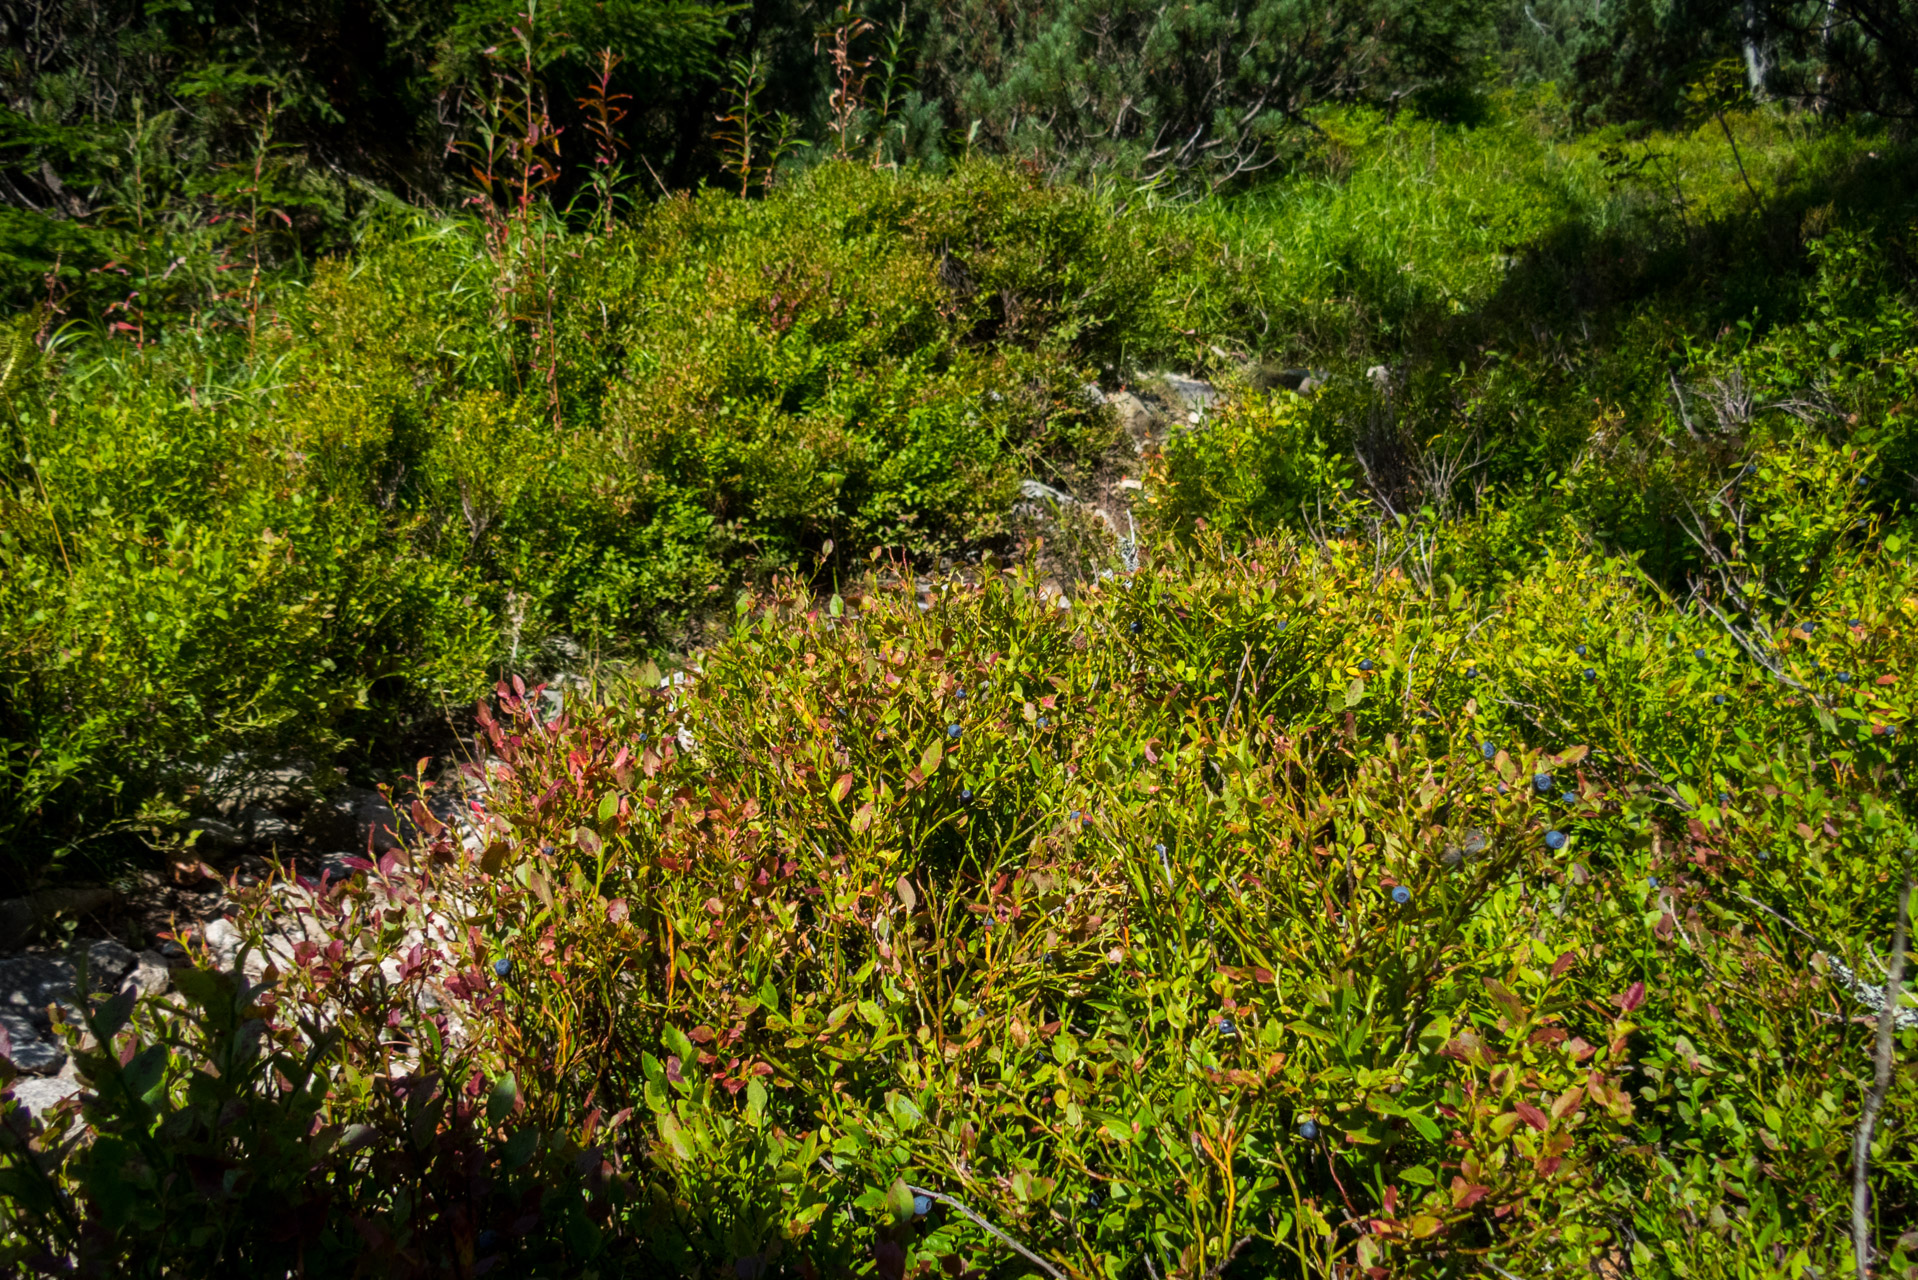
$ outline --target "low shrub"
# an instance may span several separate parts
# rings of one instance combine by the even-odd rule
[[[10,1117],[12,1167],[48,1178],[43,1202],[14,1201],[15,1255],[69,1256],[113,1211],[93,1184],[129,1167],[192,1203],[178,1215],[112,1217],[125,1256],[185,1257],[189,1222],[232,1221],[227,1256],[288,1264],[264,1225],[221,1207],[244,1196],[246,1126],[203,1127],[221,1107],[315,1133],[307,1274],[357,1253],[359,1274],[576,1273],[906,1276],[924,1267],[1117,1276],[1617,1268],[1658,1275],[1848,1267],[1848,1142],[1871,1077],[1874,1022],[1857,982],[1893,928],[1909,819],[1884,797],[1909,765],[1912,571],[1882,553],[1850,559],[1828,594],[1755,663],[1715,621],[1674,610],[1627,564],[1567,550],[1492,593],[1419,576],[1413,540],[1262,543],[1235,557],[1203,545],[1063,599],[1022,570],[924,593],[891,565],[821,603],[790,585],[740,602],[736,629],[683,678],[625,686],[561,711],[517,683],[481,712],[472,773],[492,789],[465,835],[416,807],[420,842],[350,881],[261,890],[248,925],[273,962],[268,992],[221,985],[275,1071],[145,1070],[135,1108],[105,1058],[86,1058],[98,1131],[170,1124],[234,1162],[224,1184],[116,1147],[66,1146]],[[1875,1232],[1895,1274],[1911,1264],[1896,1233],[1918,1207],[1918,1081],[1907,1031],[1870,1161]],[[94,1016],[94,1035],[133,1073],[178,1018],[156,1007],[135,1041]],[[216,978],[186,987],[204,1008]]]

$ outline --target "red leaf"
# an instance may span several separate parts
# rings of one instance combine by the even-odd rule
[[[1576,952],[1568,951],[1559,956],[1555,961],[1550,970],[1550,978],[1556,979],[1562,976],[1575,965],[1577,958]]]
[[[1536,1130],[1543,1132],[1548,1127],[1549,1121],[1544,1112],[1534,1105],[1521,1099],[1515,1105],[1514,1109],[1519,1118]]]
[[[1635,983],[1624,993],[1614,999],[1620,1005],[1622,1012],[1629,1014],[1642,1006],[1645,1000],[1646,990],[1643,980]]]
[[[614,924],[625,924],[629,919],[629,907],[627,901],[622,898],[611,899],[607,904],[605,911],[608,922]]]

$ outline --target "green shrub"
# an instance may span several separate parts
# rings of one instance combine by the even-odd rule
[[[870,576],[826,611],[788,587],[754,603],[685,683],[641,684],[551,718],[516,684],[479,720],[494,791],[482,833],[464,845],[420,807],[421,844],[350,883],[260,893],[252,929],[304,941],[268,943],[280,986],[253,1011],[279,1054],[312,1053],[320,1132],[362,1136],[309,1157],[340,1207],[315,1206],[307,1240],[353,1243],[337,1217],[349,1202],[373,1243],[413,1231],[449,1259],[486,1231],[505,1264],[693,1275],[743,1265],[770,1274],[898,1273],[900,1257],[997,1267],[1004,1247],[958,1211],[894,1212],[895,1183],[952,1197],[1068,1272],[1203,1275],[1227,1261],[1254,1274],[1327,1274],[1345,1264],[1445,1273],[1483,1255],[1520,1274],[1630,1257],[1641,1274],[1840,1265],[1848,1244],[1846,1149],[1870,1070],[1871,1023],[1831,973],[1889,935],[1909,815],[1885,798],[1883,779],[1910,764],[1913,579],[1899,561],[1862,559],[1771,656],[1786,674],[1847,668],[1859,679],[1806,698],[1745,657],[1715,624],[1675,613],[1623,562],[1550,555],[1496,594],[1416,581],[1369,547],[1263,543],[1234,558],[1203,550],[1060,602],[1024,572],[944,588],[924,611],[910,585]],[[1873,1164],[1876,1224],[1886,1247],[1918,1201],[1912,1036],[1906,1033]],[[123,1166],[103,1139],[47,1171],[74,1228],[22,1202],[13,1229],[44,1242],[118,1212],[89,1189]],[[95,1122],[188,1132],[206,1086],[162,1071],[139,1111],[113,1099],[114,1066],[89,1058]],[[174,1217],[113,1217],[120,1249],[162,1257],[199,1213],[264,1259],[269,1238],[218,1195]],[[506,1231],[520,1168],[554,1179],[537,1215]],[[264,1071],[230,1086],[272,1116],[294,1103]],[[158,1009],[142,1043],[195,1044]],[[238,1133],[216,1150],[270,1178]],[[428,1102],[383,1081],[400,1060]],[[479,1120],[479,1100],[502,1079],[510,1101]],[[456,1168],[481,1198],[449,1199]],[[441,1169],[427,1152],[471,1149]]]

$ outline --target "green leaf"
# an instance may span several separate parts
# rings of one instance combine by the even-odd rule
[[[885,1203],[896,1224],[902,1225],[911,1221],[914,1216],[914,1194],[904,1180],[900,1178],[894,1180],[887,1190]]]
[[[514,1073],[508,1071],[495,1082],[487,1097],[486,1108],[487,1121],[491,1125],[498,1125],[513,1111],[517,1096],[517,1081]]]
[[[531,1160],[539,1147],[540,1135],[538,1128],[529,1125],[516,1130],[506,1141],[503,1148],[504,1161],[509,1170],[521,1167]]]
[[[1419,1111],[1409,1110],[1400,1112],[1412,1125],[1422,1137],[1431,1142],[1437,1142],[1442,1138],[1442,1132],[1432,1118]]]
[[[938,769],[944,757],[944,746],[940,740],[935,739],[923,752],[919,762],[919,769],[923,776],[929,777]]]
[[[768,1093],[761,1079],[756,1076],[749,1079],[746,1089],[747,1099],[747,1115],[750,1123],[756,1128],[763,1128],[765,1121],[765,1115],[768,1099]]]

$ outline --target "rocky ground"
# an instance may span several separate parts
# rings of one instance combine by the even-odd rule
[[[11,1090],[35,1114],[82,1088],[53,1025],[54,1008],[73,1009],[82,980],[95,995],[133,988],[142,994],[165,997],[172,989],[171,971],[193,962],[191,949],[203,948],[221,966],[232,966],[242,947],[241,933],[226,917],[232,888],[255,883],[281,865],[304,877],[321,880],[351,875],[350,862],[397,847],[412,835],[412,823],[377,789],[349,786],[322,793],[326,780],[299,763],[260,766],[233,756],[197,784],[195,799],[206,812],[193,820],[192,857],[174,862],[168,872],[138,872],[112,885],[70,885],[0,902],[0,1050],[22,1074]],[[427,806],[440,820],[468,829],[483,788],[456,763],[444,769],[428,791]]]

